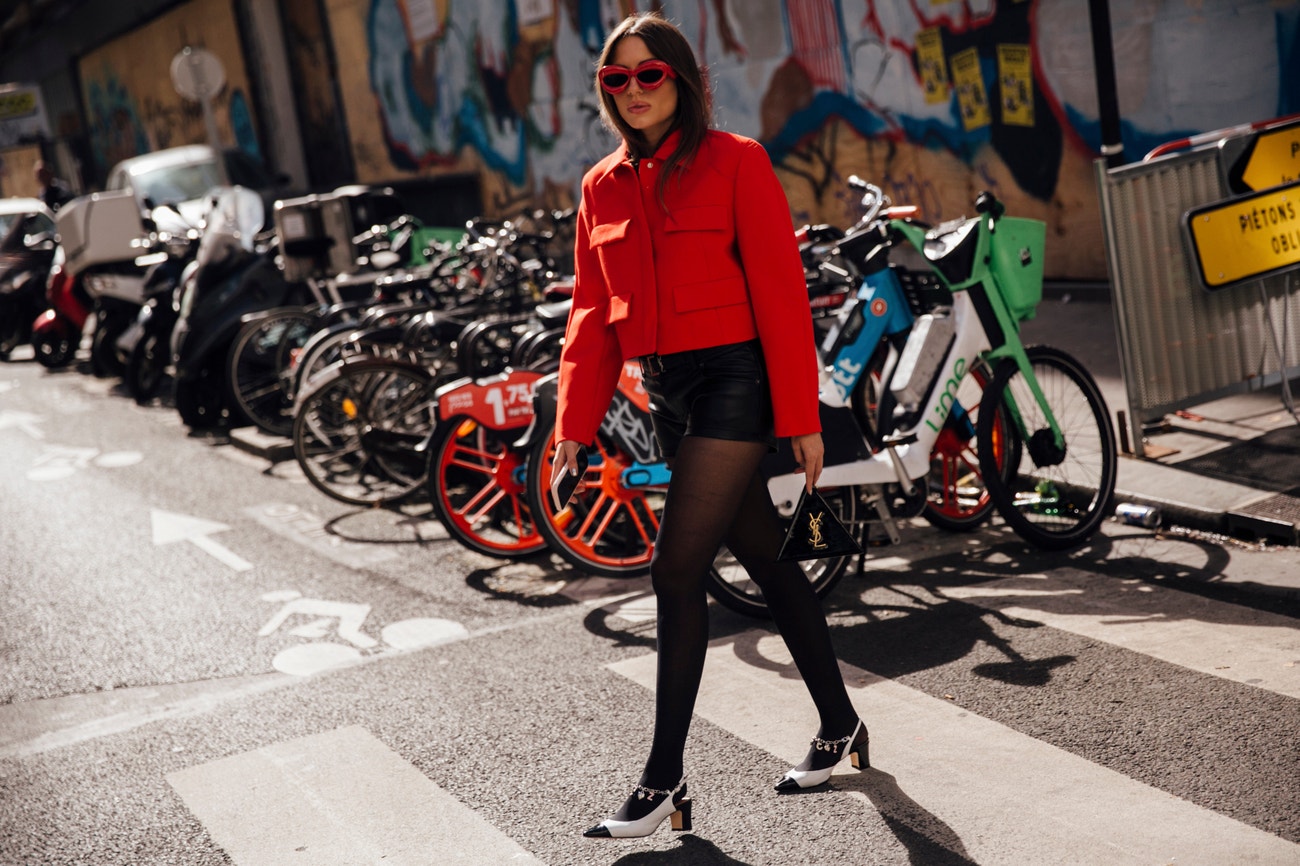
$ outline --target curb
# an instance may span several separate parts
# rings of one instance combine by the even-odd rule
[[[272,463],[277,463],[294,459],[293,443],[291,439],[267,434],[255,427],[232,428],[229,432],[231,444],[243,451],[266,459]]]

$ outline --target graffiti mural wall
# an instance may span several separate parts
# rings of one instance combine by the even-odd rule
[[[503,213],[527,204],[571,204],[583,171],[615,144],[599,121],[590,82],[603,37],[626,13],[655,9],[680,24],[708,69],[718,127],[756,137],[766,144],[786,188],[796,222],[851,223],[858,205],[843,182],[853,172],[879,184],[898,202],[919,205],[926,220],[937,221],[967,213],[978,190],[991,188],[1017,213],[1049,222],[1048,274],[1062,278],[1103,279],[1106,272],[1092,163],[1101,147],[1087,6],[1083,0],[327,0],[357,180],[373,182],[452,170],[479,172],[490,208]],[[1248,0],[1220,4],[1194,0],[1111,0],[1111,11],[1126,144],[1130,160],[1170,138],[1300,111],[1300,1]]]
[[[158,149],[207,141],[201,105],[182,98],[173,87],[169,71],[173,56],[187,46],[205,48],[216,56],[224,67],[226,86],[213,102],[219,134],[226,145],[237,145],[256,157],[259,152],[247,77],[232,0],[193,0],[80,58],[78,70],[93,156],[98,172],[103,175],[119,160]]]

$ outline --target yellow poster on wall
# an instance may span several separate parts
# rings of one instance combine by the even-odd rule
[[[920,31],[917,35],[916,42],[917,62],[926,102],[932,104],[946,102],[949,98],[949,86],[940,28],[934,27]]]
[[[953,80],[957,91],[959,108],[964,128],[968,131],[989,125],[991,120],[985,85],[980,65],[978,51],[973,47],[954,54],[950,59]]]
[[[1033,85],[1030,46],[1017,44],[1001,44],[997,46],[998,64],[998,75],[1002,122],[1009,125],[1034,126],[1033,99]]]

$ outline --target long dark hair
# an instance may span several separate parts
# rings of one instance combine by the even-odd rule
[[[677,27],[654,12],[630,16],[622,21],[607,37],[596,68],[608,65],[621,39],[634,35],[642,39],[652,56],[669,64],[677,75],[675,80],[678,98],[677,113],[669,131],[680,128],[681,136],[677,145],[666,161],[658,180],[657,191],[659,202],[663,204],[666,182],[675,169],[689,161],[701,146],[709,129],[711,110],[711,102],[702,72],[689,43]],[[614,96],[604,91],[596,79],[596,91],[600,100],[602,119],[608,127],[622,137],[634,157],[642,158],[652,155],[649,143],[642,132],[627,125],[620,114]]]

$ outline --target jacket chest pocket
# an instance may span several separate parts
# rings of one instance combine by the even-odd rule
[[[626,219],[592,226],[589,238],[590,244],[596,252],[607,289],[611,297],[607,318],[609,324],[626,318],[629,314],[629,299],[635,288],[633,284],[637,270],[634,246],[629,239],[630,220]]]
[[[742,271],[736,258],[733,223],[727,209],[718,204],[674,209],[667,217],[664,227],[664,249],[656,252],[661,279],[672,289],[675,309],[683,311],[748,302]]]
[[[633,256],[632,244],[628,237],[628,229],[633,220],[617,220],[591,226],[590,243],[601,265],[601,272],[604,278],[604,286],[610,295],[610,307],[606,316],[607,325],[628,318],[628,304],[633,287],[628,285],[629,275],[637,272],[629,258]]]

